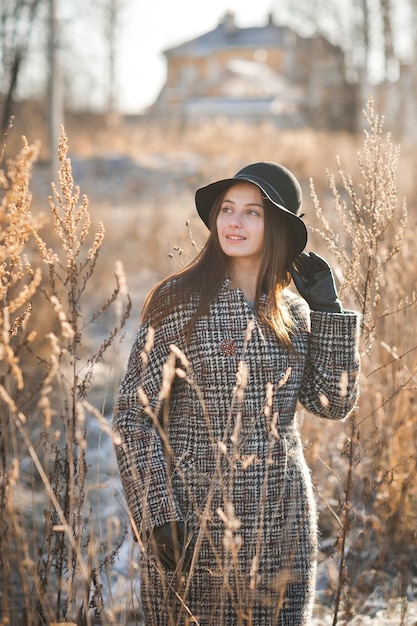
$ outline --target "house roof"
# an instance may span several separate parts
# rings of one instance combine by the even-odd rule
[[[279,47],[284,46],[284,38],[286,27],[276,25],[270,20],[267,25],[254,27],[240,28],[235,24],[233,14],[228,13],[220,22],[216,28],[194,39],[174,47],[167,49],[163,52],[165,56],[203,56],[209,54],[214,50],[250,47],[250,48]]]

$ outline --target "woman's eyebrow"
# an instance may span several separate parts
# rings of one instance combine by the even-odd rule
[[[254,202],[249,202],[244,204],[246,205],[244,206],[256,206],[260,208],[264,208],[264,206],[262,203]],[[222,200],[222,204],[224,202],[229,202],[233,204],[235,204],[235,202],[231,199],[225,198]]]

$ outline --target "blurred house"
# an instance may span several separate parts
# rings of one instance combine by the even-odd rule
[[[186,122],[211,117],[243,118],[248,121],[259,122],[272,119],[278,126],[294,128],[309,126],[320,128],[348,128],[352,95],[352,86],[347,84],[345,78],[345,62],[342,50],[321,36],[302,37],[289,27],[275,24],[271,14],[264,26],[241,28],[237,26],[234,14],[229,11],[220,21],[216,28],[192,40],[164,51],[167,65],[167,75],[166,82],[150,112],[170,117],[179,117]]]

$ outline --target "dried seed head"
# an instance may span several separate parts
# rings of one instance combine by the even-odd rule
[[[326,395],[321,393],[320,395],[319,393],[319,400],[322,406],[324,407],[328,407],[330,403],[330,402],[327,396]]]
[[[343,371],[341,375],[339,383],[340,395],[341,398],[345,398],[347,396],[349,380],[348,372],[347,371]]]
[[[67,339],[73,339],[75,335],[75,332],[68,321],[64,310],[61,303],[57,297],[53,295],[50,300],[54,307],[56,314],[57,312],[58,319],[61,325],[61,329],[63,337]]]
[[[149,358],[149,354],[153,348],[154,344],[155,331],[153,327],[149,326],[147,333],[143,350],[140,354],[143,365],[146,366],[148,362]]]
[[[245,343],[248,343],[251,339],[252,334],[254,329],[255,329],[255,321],[252,319],[251,319],[248,324],[246,329],[245,336]]]
[[[169,348],[170,348],[171,352],[181,361],[181,363],[185,369],[189,368],[190,364],[188,360],[183,351],[178,348],[175,344],[170,344]]]
[[[158,397],[159,401],[166,399],[169,395],[171,390],[173,381],[175,377],[175,364],[176,358],[174,353],[170,352],[167,359],[162,367],[162,381],[161,386]]]
[[[249,370],[248,366],[244,361],[240,361],[239,363],[238,370],[236,375],[237,381],[237,386],[240,388],[244,389],[247,387],[249,374]]]

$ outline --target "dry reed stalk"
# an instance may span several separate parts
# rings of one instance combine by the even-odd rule
[[[116,289],[99,310],[94,310],[87,321],[82,306],[82,297],[95,270],[104,235],[102,224],[89,244],[91,223],[86,196],[79,201],[79,189],[74,185],[65,132],[62,127],[59,154],[61,166],[59,179],[61,191],[54,187],[54,196],[49,202],[60,250],[49,249],[38,233],[44,221],[30,214],[29,176],[38,148],[26,143],[16,159],[8,161],[8,171],[1,173],[0,183],[4,191],[0,213],[1,241],[2,294],[0,351],[2,356],[0,378],[1,444],[1,589],[0,615],[18,625],[24,619],[29,626],[71,619],[79,626],[91,624],[91,613],[102,614],[103,623],[115,624],[111,611],[103,608],[101,574],[114,560],[121,543],[109,544],[107,555],[96,543],[92,514],[86,496],[87,465],[86,460],[86,395],[91,383],[93,370],[126,322],[130,308],[122,267],[116,269]],[[19,485],[21,460],[28,454],[39,477],[46,503],[43,530],[37,519],[33,536],[29,534],[22,511],[13,495]],[[32,351],[35,332],[28,330],[33,298],[42,292],[50,306],[52,325],[43,338],[50,340],[50,352],[37,359],[43,373],[34,386],[33,371],[20,365],[29,347]],[[85,356],[82,341],[87,329],[115,304],[117,316],[115,327],[92,355]],[[41,283],[41,268],[33,269],[27,257],[35,255],[28,245],[35,241],[42,261],[48,265],[48,284]],[[24,412],[25,401],[22,392],[32,398],[30,416]],[[17,549],[13,552],[2,541],[7,535],[9,545],[16,541]],[[35,423],[39,439],[34,445],[31,431]]]
[[[312,195],[320,225],[318,231],[334,255],[338,265],[336,272],[342,279],[341,293],[362,313],[363,324],[362,341],[363,362],[361,384],[362,390],[360,407],[349,420],[343,451],[347,463],[343,495],[339,493],[340,503],[337,518],[341,520],[337,551],[340,557],[339,576],[335,591],[336,598],[333,625],[337,624],[339,614],[342,608],[344,620],[358,609],[352,602],[352,587],[357,584],[358,568],[363,569],[359,552],[364,549],[365,536],[360,529],[371,524],[376,532],[376,540],[387,547],[387,552],[381,551],[377,562],[369,563],[369,567],[383,568],[393,561],[388,552],[394,545],[394,537],[409,532],[413,517],[408,507],[416,498],[417,492],[412,477],[416,475],[416,442],[400,450],[397,444],[405,424],[417,423],[415,413],[404,413],[413,380],[416,374],[417,347],[415,341],[407,346],[395,324],[401,325],[415,307],[416,299],[414,288],[405,287],[406,296],[401,303],[396,286],[390,279],[392,268],[400,261],[407,222],[406,203],[398,200],[397,176],[399,159],[399,146],[394,145],[389,134],[383,138],[383,119],[375,113],[371,97],[364,114],[370,128],[365,133],[363,149],[358,154],[360,178],[355,180],[345,172],[342,162],[338,160],[339,186],[334,175],[328,174],[336,220],[331,224],[326,220],[312,183]],[[381,355],[381,348],[388,341],[390,345],[393,337],[401,343],[403,355],[399,355],[397,343],[391,363]],[[381,495],[388,490],[392,515],[381,515]],[[389,477],[396,475],[397,495],[391,487]],[[376,381],[373,360],[376,354],[378,377]],[[363,540],[350,542],[350,533]]]
[[[40,284],[40,270],[31,265],[29,244],[43,223],[43,219],[30,213],[31,197],[29,190],[29,181],[39,146],[30,146],[23,137],[23,147],[16,157],[7,161],[5,170],[0,169],[0,187],[2,194],[0,210],[0,420],[0,599],[0,613],[17,622],[17,613],[14,598],[17,593],[29,613],[30,582],[33,571],[33,556],[29,553],[22,524],[23,516],[15,507],[20,476],[20,462],[22,451],[16,424],[25,424],[26,418],[21,408],[25,397],[25,358],[36,336],[36,331],[30,329],[32,310],[31,301]]]
[[[361,404],[354,434],[350,439],[354,452],[352,459],[353,495],[350,500],[350,510],[352,514],[352,527],[346,541],[348,576],[343,581],[342,600],[346,602],[349,594],[352,598],[355,610],[359,611],[361,599],[355,589],[356,583],[366,590],[366,569],[395,567],[396,558],[405,564],[402,592],[405,604],[407,600],[404,590],[407,584],[407,572],[413,572],[413,554],[410,548],[415,542],[416,479],[417,421],[415,406],[415,374],[417,370],[414,329],[415,305],[414,291],[416,279],[412,233],[405,232],[403,241],[397,253],[391,258],[384,253],[382,264],[372,256],[368,260],[372,265],[360,264],[360,270],[352,272],[353,285],[344,287],[344,299],[353,305],[366,302],[371,306],[376,305],[368,324],[373,347],[364,357]],[[31,619],[39,623],[48,616],[52,619],[56,607],[53,603],[56,578],[52,558],[47,562],[40,578],[39,571],[40,561],[36,563],[36,552],[39,545],[39,536],[32,540],[21,516],[17,500],[20,496],[21,474],[15,469],[25,462],[24,458],[28,448],[22,451],[22,437],[14,426],[18,422],[8,419],[15,409],[17,396],[26,391],[29,397],[39,393],[38,412],[46,428],[39,445],[35,442],[34,449],[42,467],[47,468],[49,463],[60,460],[53,455],[53,448],[62,443],[60,430],[56,427],[74,399],[73,395],[68,399],[69,382],[63,379],[61,365],[68,364],[68,347],[75,348],[80,358],[77,382],[81,399],[75,410],[77,426],[75,444],[82,448],[85,444],[83,437],[84,411],[94,413],[86,403],[84,392],[90,387],[92,369],[100,356],[98,350],[94,355],[85,357],[81,338],[75,332],[72,338],[71,314],[61,290],[62,281],[69,281],[65,274],[66,256],[60,261],[57,251],[45,244],[42,258],[51,266],[58,262],[51,272],[53,289],[42,287],[44,293],[53,294],[54,315],[61,320],[59,325],[49,325],[45,334],[42,327],[31,325],[38,309],[45,310],[46,304],[41,307],[32,304],[32,291],[40,291],[33,279],[39,280],[39,269],[35,267],[33,249],[29,246],[32,235],[20,245],[27,258],[17,256],[19,237],[25,237],[25,229],[37,231],[42,223],[38,217],[27,218],[31,199],[27,189],[31,166],[25,169],[24,159],[30,162],[29,154],[37,152],[34,147],[28,147],[26,157],[18,156],[16,160],[24,160],[16,167],[11,163],[13,186],[4,171],[0,170],[2,189],[8,193],[8,201],[3,192],[1,208],[1,242],[3,243],[9,218],[16,221],[10,231],[15,233],[7,239],[16,258],[13,267],[17,274],[10,273],[11,266],[7,270],[10,274],[12,293],[6,296],[6,301],[14,302],[15,311],[11,313],[8,307],[1,307],[1,348],[6,357],[2,362],[2,368],[7,362],[7,385],[2,385],[7,393],[1,398],[1,472],[2,476],[1,491],[1,504],[8,502],[6,507],[1,506],[0,513],[2,534],[0,538],[2,554],[0,603],[2,615],[9,615],[12,622],[18,624],[19,616],[10,599],[19,597],[19,590],[30,588],[32,594],[25,595],[25,601],[30,603],[26,608],[29,625]],[[366,164],[369,155],[379,154],[382,161],[387,154],[396,163],[398,152],[396,147],[385,141],[371,130],[376,142],[373,148],[371,143],[361,158],[366,176],[359,178],[359,165],[352,156],[359,143],[355,138],[329,137],[324,141],[318,140],[316,134],[278,132],[270,127],[259,130],[228,128],[218,124],[194,129],[190,132],[177,134],[172,130],[173,144],[177,150],[179,139],[184,147],[201,154],[207,145],[209,149],[205,156],[207,171],[199,173],[201,182],[206,182],[208,176],[214,176],[216,167],[221,177],[225,170],[237,171],[241,164],[250,160],[269,158],[283,162],[296,172],[312,174],[315,182],[315,191],[319,190],[323,194],[327,186],[322,180],[321,173],[328,158],[331,141],[341,156],[340,164],[349,162],[354,171],[350,178],[344,177],[349,189],[341,189],[338,183],[334,182],[342,201],[346,199],[348,212],[356,198],[348,196],[352,190],[360,198],[364,197],[362,185],[365,180],[369,188],[368,199],[378,200],[380,191],[384,193],[392,208],[395,200],[394,185],[397,179],[404,185],[402,178],[405,172],[413,169],[412,161],[408,158],[408,168],[403,166],[398,172],[394,169],[384,171],[383,161],[380,169],[374,165],[370,168]],[[343,428],[340,432],[335,425],[327,425],[326,434],[320,424],[315,432],[312,422],[306,422],[304,430],[306,439],[311,441],[311,449],[320,460],[320,465],[326,472],[321,485],[323,505],[332,511],[331,518],[333,522],[342,524],[341,515],[348,509],[334,510],[338,499],[343,500],[344,451],[344,442],[349,441],[349,434]],[[22,355],[27,355],[36,341],[35,332],[41,337],[49,335],[47,353],[37,363],[44,366],[45,385],[34,385],[31,378],[27,378],[23,366],[26,360]],[[395,224],[402,230],[405,223],[405,213],[401,207],[391,216],[381,207],[385,222],[376,221],[375,227],[382,226],[380,232],[383,237],[378,245],[394,251],[400,242],[396,239]],[[162,265],[163,247],[159,247],[155,258],[155,240],[149,237],[149,232],[144,228],[144,235],[138,230],[135,247],[139,260],[135,265],[141,265],[144,261]],[[51,499],[50,511],[45,521],[44,543],[42,549],[47,553],[51,553],[53,540],[52,521],[58,526],[62,524]],[[99,554],[94,549],[94,539],[88,531],[84,535],[90,547],[85,555],[90,571],[87,577],[95,577],[94,571],[104,572],[108,562],[100,569]],[[166,149],[170,137],[154,128],[146,130],[151,145],[155,150]],[[72,229],[76,231],[75,222],[80,217],[79,225],[87,223],[82,199],[80,214],[73,200],[74,192],[63,196],[64,203],[74,206],[75,215],[69,217]],[[357,279],[372,275],[373,271],[379,276],[378,281],[370,280],[367,291],[358,290]],[[64,473],[53,482],[52,477],[48,477],[51,487],[45,486],[45,494],[53,494],[65,478]],[[197,540],[197,552],[204,536],[208,535],[204,510],[199,513],[202,531]],[[111,609],[107,606],[102,611],[102,619],[105,624],[122,623],[111,614]],[[352,244],[348,236],[345,240],[339,239],[337,247],[347,251],[347,259],[350,264]],[[7,560],[10,564],[14,560],[18,565],[16,579],[8,576],[4,566]],[[363,239],[355,243],[358,252],[360,243],[364,244],[362,255],[367,255],[367,229],[361,225],[360,232],[365,234]],[[157,225],[160,239],[164,239],[167,226],[162,219]],[[134,143],[143,149],[145,132],[141,130],[138,141],[129,143],[132,151]],[[120,299],[116,299],[117,319],[122,319]],[[19,421],[25,432],[30,433],[30,423],[26,417],[26,423]],[[122,274],[117,270],[120,293],[124,290]],[[184,247],[178,246],[174,250],[182,262]],[[256,586],[257,563],[255,559],[253,566],[253,585]],[[87,590],[80,587],[76,592],[79,598],[85,598]],[[381,128],[381,118],[372,120],[373,129]],[[94,590],[91,599],[100,609],[100,593],[95,598]],[[58,231],[66,237],[65,230],[66,226],[58,221]],[[77,617],[81,621],[86,608],[84,599],[81,612]],[[6,536],[10,539],[10,533],[16,538],[14,551],[12,541],[5,541]],[[109,234],[117,244],[118,229],[114,229],[114,233]],[[97,577],[92,583],[94,588],[100,589],[100,581]],[[348,226],[358,219],[353,213],[352,221],[349,213]],[[63,178],[71,184],[71,172],[69,178],[67,162],[67,173]],[[51,200],[58,213],[59,199]],[[2,370],[1,384],[6,380],[6,371]],[[374,239],[379,237],[377,228],[372,231]],[[343,206],[340,224],[346,219]],[[359,564],[364,573],[355,575]],[[36,581],[37,576],[41,584],[45,579],[45,590]],[[111,540],[107,555],[112,558]],[[94,277],[101,280],[94,265]],[[36,421],[36,415],[32,412],[30,422]],[[247,139],[243,145],[239,138],[243,135]],[[19,287],[19,271],[24,288]],[[13,214],[13,218],[8,217],[9,205]],[[132,589],[132,606],[136,604]],[[91,268],[91,263],[85,271],[85,277]],[[411,185],[412,176],[408,176],[408,185]],[[194,623],[192,616],[188,616],[189,623]],[[325,146],[324,155],[320,150],[320,146]],[[377,560],[369,555],[378,553]],[[20,206],[21,210],[16,211],[13,205]],[[375,289],[379,290],[379,297],[375,297]],[[114,536],[115,545],[121,539]],[[181,368],[188,377],[186,366]],[[84,277],[80,277],[81,287],[84,283]],[[81,467],[81,478],[86,477]],[[384,223],[389,227],[383,233]],[[21,399],[22,408],[28,409]],[[329,210],[325,215],[330,216],[333,211]],[[367,208],[373,203],[364,202]],[[152,250],[147,239],[152,240]],[[78,296],[75,289],[73,301]],[[69,250],[76,253],[76,246]],[[72,266],[78,272],[76,262]],[[356,238],[354,227],[351,234]],[[378,184],[371,183],[374,177]],[[360,440],[355,434],[360,431]],[[83,322],[80,331],[84,333]],[[8,404],[11,398],[15,404]],[[48,449],[42,452],[42,445]],[[328,231],[321,225],[320,230]],[[63,280],[56,278],[59,273]],[[226,162],[223,154],[228,154]],[[88,249],[94,248],[93,242]],[[63,396],[58,393],[62,388]],[[332,221],[333,231],[336,225]],[[133,564],[133,576],[136,571]],[[102,236],[99,228],[98,237]],[[127,228],[123,237],[129,232]],[[344,267],[342,259],[339,264]],[[5,251],[3,244],[1,250]]]

